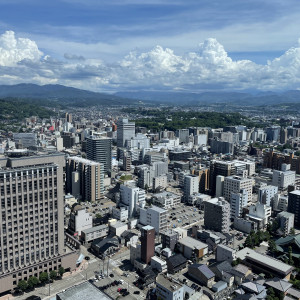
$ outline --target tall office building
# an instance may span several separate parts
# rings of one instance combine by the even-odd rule
[[[63,169],[65,165],[65,159],[63,154],[22,157],[18,158],[8,158],[0,160],[0,197],[1,201],[0,216],[0,234],[1,240],[0,249],[1,253],[0,260],[0,293],[16,288],[20,280],[27,280],[31,276],[38,277],[41,272],[56,270],[61,266],[67,269],[75,269],[78,253],[67,249],[64,244],[64,192]]]
[[[104,137],[100,137],[90,136],[87,140],[87,159],[90,160],[103,164],[103,168],[104,172],[107,172],[111,170],[112,166],[112,139]]]
[[[300,191],[298,190],[297,190],[290,192],[288,195],[288,212],[292,213],[295,215],[294,219],[294,223],[296,227],[299,227],[300,225]]]
[[[83,201],[95,201],[100,199],[104,191],[104,171],[103,164],[79,157],[68,157],[66,161],[66,191],[73,194],[76,197],[80,196]]]
[[[119,119],[117,123],[117,147],[124,147],[126,146],[126,142],[128,139],[128,141],[135,137],[135,123],[133,122],[129,122],[128,119]]]
[[[141,228],[141,260],[145,263],[147,264],[150,263],[152,255],[153,256],[154,256],[155,242],[155,231],[154,227],[148,225],[146,226]]]

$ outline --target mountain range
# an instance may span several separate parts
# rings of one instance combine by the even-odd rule
[[[296,90],[281,92],[260,92],[256,93],[240,92],[202,92],[204,93],[189,92],[137,91],[126,91],[113,94],[94,92],[61,85],[44,85],[42,86],[34,84],[18,84],[16,85],[0,85],[0,98],[4,99],[7,98],[30,99],[45,105],[45,100],[53,104],[79,106],[106,105],[135,105],[143,102],[156,105],[161,104],[188,105],[198,105],[220,103],[224,103],[243,106],[246,105],[254,106],[265,105],[271,105],[283,103],[300,103],[300,91]]]

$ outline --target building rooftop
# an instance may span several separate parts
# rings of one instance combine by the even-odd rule
[[[57,299],[64,300],[83,300],[81,299],[97,300],[101,299],[102,300],[108,300],[113,299],[101,291],[95,286],[88,282],[84,282],[82,283],[74,286],[70,288],[69,288],[63,292],[57,294]]]
[[[151,225],[147,225],[143,227],[142,228],[142,229],[147,230],[154,230],[154,227],[150,226]]]
[[[188,236],[188,237],[183,238],[179,240],[179,243],[183,244],[184,246],[191,247],[197,249],[202,249],[208,247],[208,245],[207,244],[197,240]]]
[[[107,229],[108,228],[107,225],[103,224],[104,225],[101,225],[90,228],[83,230],[81,231],[84,232],[86,234],[92,233],[92,232],[103,229]]]
[[[157,276],[156,283],[167,289],[171,291],[175,291],[181,288],[182,286],[177,280],[175,281],[172,279],[164,276],[160,274]]]
[[[264,255],[253,250],[247,247],[236,253],[237,257],[243,260],[247,259],[264,266],[267,268],[275,271],[282,274],[282,273],[287,274],[293,270],[294,268],[291,266],[282,262],[282,261],[278,260],[267,255]]]

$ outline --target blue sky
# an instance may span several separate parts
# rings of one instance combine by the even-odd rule
[[[0,0],[0,35],[8,31],[14,32],[14,39],[10,35],[10,40],[26,39],[35,43],[40,53],[36,52],[32,55],[27,55],[32,49],[32,45],[27,48],[22,46],[18,51],[20,58],[14,60],[17,66],[3,62],[2,67],[8,67],[8,71],[0,70],[0,83],[13,83],[21,81],[16,69],[22,67],[25,75],[36,71],[31,77],[38,78],[33,82],[42,83],[56,83],[69,84],[79,87],[83,86],[86,78],[96,78],[96,82],[87,87],[94,90],[135,88],[130,77],[130,82],[126,83],[122,62],[125,58],[127,65],[129,52],[134,51],[135,55],[132,59],[140,65],[134,65],[134,71],[139,67],[144,79],[149,80],[141,66],[146,58],[159,69],[157,59],[161,64],[161,58],[166,56],[177,63],[179,58],[189,61],[184,69],[180,69],[180,65],[176,65],[176,74],[183,72],[190,76],[191,62],[190,53],[199,53],[201,46],[207,39],[214,38],[225,50],[229,58],[235,61],[250,60],[259,67],[266,66],[268,62],[280,57],[289,49],[299,47],[300,7],[298,0],[221,0],[113,0],[109,1],[95,0],[54,0],[50,1],[32,0]],[[229,79],[227,75],[222,77],[224,88],[240,89],[247,88],[242,84],[234,86],[232,82],[236,77]],[[264,77],[276,74],[277,78],[288,77],[272,69]],[[158,81],[153,76],[163,75],[156,70],[152,75],[155,86]],[[35,67],[23,61],[34,58]],[[265,87],[261,86],[257,89],[273,88],[270,82]],[[298,87],[298,81],[291,87],[283,86],[282,89]],[[174,56],[164,52],[167,49],[172,49]],[[193,70],[193,82],[197,83],[195,78],[197,70]],[[157,44],[162,47],[163,52],[156,51]],[[163,85],[168,87],[172,80],[167,80]],[[177,84],[171,88],[178,89],[182,88]],[[57,65],[65,65],[60,71]],[[1,42],[0,44],[0,63],[1,61]],[[13,55],[11,50],[6,55]],[[5,60],[3,49],[2,60]],[[68,68],[72,74],[68,76]],[[50,62],[55,68],[50,68]],[[203,78],[203,72],[198,77]],[[214,76],[208,76],[211,81]],[[82,74],[82,83],[79,82]],[[24,81],[30,80],[24,77]],[[162,65],[164,71],[166,66]]]

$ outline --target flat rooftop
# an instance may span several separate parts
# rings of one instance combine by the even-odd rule
[[[62,300],[83,300],[81,299],[97,300],[101,299],[102,300],[109,300],[114,299],[105,294],[92,284],[88,282],[84,282],[82,283],[74,286],[70,288],[69,288],[63,292],[57,294],[57,299]]]

